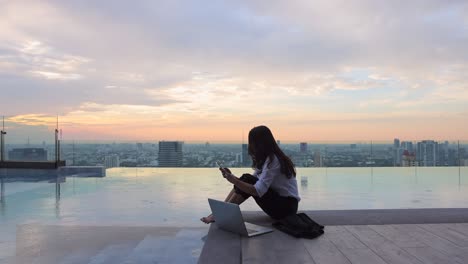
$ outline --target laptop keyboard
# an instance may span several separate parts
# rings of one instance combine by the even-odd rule
[[[257,230],[247,229],[247,231],[249,234],[252,233],[257,232]]]

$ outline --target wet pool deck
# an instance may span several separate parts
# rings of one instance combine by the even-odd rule
[[[271,233],[251,238],[246,238],[218,229],[216,224],[196,227],[136,226],[78,226],[26,224],[17,226],[16,256],[4,263],[61,263],[65,264],[80,263],[144,263],[280,263],[358,263],[362,264],[395,263],[468,263],[468,209],[404,209],[402,210],[350,210],[328,211],[307,211],[306,213],[318,222],[326,225],[325,234],[317,239],[296,239],[276,230]],[[260,225],[271,226],[271,219],[261,212],[243,212],[245,220]]]
[[[246,238],[220,230],[214,223],[210,228],[209,233],[198,263],[328,263],[338,264],[343,263],[375,264],[382,263],[468,263],[468,209],[409,209],[407,210],[355,210],[333,211],[311,211],[306,213],[318,222],[326,225],[325,234],[316,239],[297,239],[278,231],[251,238]],[[260,212],[248,212],[243,214],[246,221],[270,227],[271,221]]]

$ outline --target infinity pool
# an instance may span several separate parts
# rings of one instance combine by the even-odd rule
[[[107,170],[107,176],[103,178],[66,177],[58,182],[53,180],[33,182],[14,181],[8,178],[8,172],[2,182],[2,199],[0,205],[0,260],[15,254],[16,228],[17,224],[34,223],[51,225],[108,226],[118,225],[133,226],[152,226],[197,227],[204,226],[198,219],[210,213],[206,198],[224,199],[231,187],[215,168],[116,168]],[[438,168],[299,168],[297,179],[302,200],[299,205],[299,210],[376,209],[405,208],[449,208],[468,207],[468,167],[440,167]],[[254,201],[249,200],[241,206],[241,210],[259,210]],[[237,175],[251,171],[248,169],[237,168],[231,170]]]

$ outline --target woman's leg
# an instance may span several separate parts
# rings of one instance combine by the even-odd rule
[[[225,202],[229,202],[231,198],[233,195],[234,193],[235,195],[235,189],[233,188],[228,195],[225,200]]]
[[[233,188],[228,195],[225,200],[225,202],[227,202],[237,204],[239,205],[243,203],[246,199],[241,195],[236,193],[235,189]],[[210,215],[206,217],[202,217],[200,220],[205,223],[210,223],[214,222],[214,218],[212,214],[210,214]]]
[[[230,192],[226,198],[225,201],[226,202],[232,203],[240,205],[241,204],[250,197],[250,195],[243,192],[236,187],[234,187]],[[243,174],[239,179],[243,181],[251,184],[255,184],[255,183],[258,179],[255,177],[249,174]],[[201,218],[200,220],[205,223],[211,223],[215,221],[214,217],[210,214],[209,216]]]
[[[296,198],[290,197],[283,197],[271,189],[270,189],[261,197],[254,197],[255,201],[264,212],[274,219],[281,219],[289,215],[296,214],[298,207],[298,202]]]

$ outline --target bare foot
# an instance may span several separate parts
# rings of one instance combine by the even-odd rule
[[[206,217],[202,217],[200,220],[205,223],[208,224],[215,222],[214,217],[213,215],[210,215]]]

